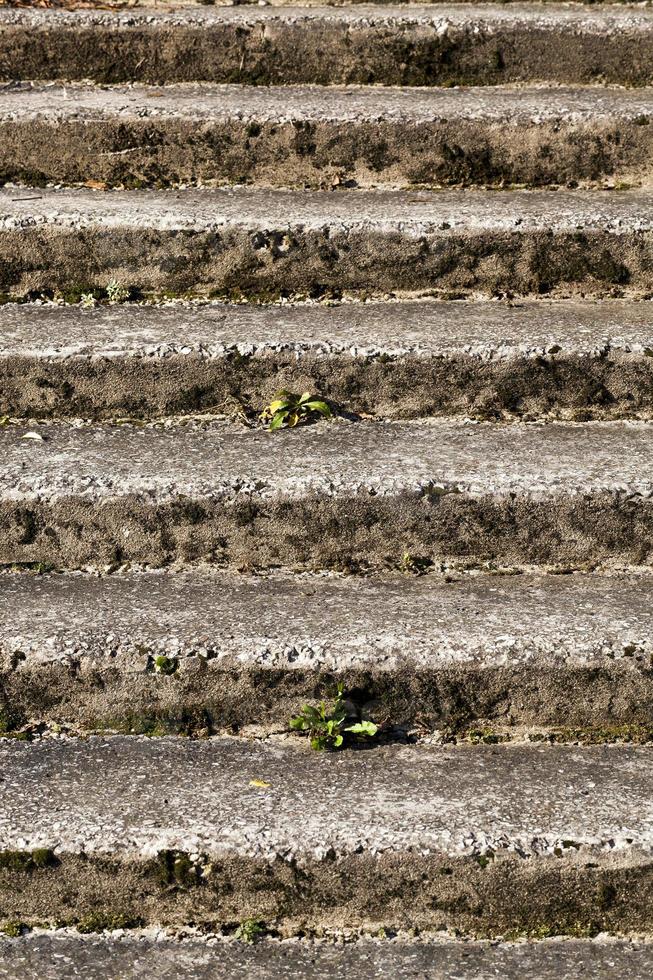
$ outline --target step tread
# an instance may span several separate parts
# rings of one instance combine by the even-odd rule
[[[525,87],[491,86],[458,89],[297,85],[260,87],[243,85],[183,83],[164,86],[131,85],[98,87],[83,83],[56,84],[28,83],[4,88],[0,108],[0,120],[18,122],[45,117],[49,123],[78,120],[85,122],[113,118],[134,118],[263,121],[357,122],[386,120],[406,124],[445,120],[498,121],[514,126],[526,124],[598,122],[615,119],[639,119],[653,115],[653,87],[633,90],[618,88],[529,86]]]
[[[83,309],[74,305],[0,304],[0,358],[40,358],[49,362],[77,358],[161,358],[190,355],[204,359],[221,358],[236,350],[247,355],[289,351],[300,354],[402,355],[412,353],[426,356],[460,353],[491,359],[542,355],[559,346],[561,357],[568,353],[602,354],[609,350],[641,354],[653,348],[653,303],[624,300],[582,301],[551,301],[543,300],[512,303],[431,301],[349,303],[340,305],[298,304],[269,305],[173,303],[159,306],[126,304]]]
[[[479,976],[518,980],[554,980],[588,973],[597,980],[613,980],[617,976],[627,976],[632,980],[649,980],[653,966],[653,944],[623,940],[547,940],[536,943],[496,943],[453,940],[360,939],[356,942],[260,941],[250,946],[245,943],[196,938],[177,939],[150,933],[84,936],[64,929],[49,933],[36,931],[15,941],[0,937],[0,977],[10,980],[52,980],[79,976],[89,980],[102,980],[113,974],[161,979],[173,976],[190,980],[263,980],[282,975],[290,980],[326,980],[343,972],[352,980],[382,980],[390,974],[412,980],[478,980]]]
[[[599,34],[612,29],[647,30],[653,26],[653,11],[646,7],[621,6],[614,4],[597,4],[590,7],[567,3],[451,4],[409,5],[363,4],[351,6],[262,6],[246,5],[224,6],[188,6],[177,9],[166,9],[162,6],[119,9],[80,9],[0,8],[0,25],[25,24],[55,28],[59,25],[74,25],[85,24],[119,26],[127,29],[143,25],[206,26],[219,23],[258,24],[265,22],[331,21],[346,23],[394,23],[435,25],[444,30],[448,26],[468,28],[471,32],[479,25],[501,25],[526,24],[533,27],[545,25],[566,25]]]
[[[77,658],[91,667],[118,666],[124,670],[144,671],[147,657],[140,648],[179,657],[209,655],[214,666],[236,660],[242,670],[253,665],[294,670],[367,668],[392,672],[407,666],[420,670],[457,665],[482,668],[539,662],[544,673],[568,665],[616,665],[637,673],[653,648],[650,637],[653,620],[653,577],[647,574],[614,576],[568,575],[481,576],[446,582],[439,577],[394,577],[377,580],[301,575],[243,576],[223,572],[189,571],[172,575],[164,572],[123,573],[117,576],[4,574],[0,579],[6,612],[0,615],[0,646],[8,658],[16,650],[26,655],[17,666],[18,671]]]
[[[259,743],[227,738],[193,741],[178,738],[92,737],[86,740],[50,738],[31,743],[0,741],[4,793],[12,808],[0,811],[0,847],[7,849],[50,847],[62,853],[153,855],[166,848],[274,859],[292,854],[299,860],[324,856],[330,847],[338,856],[357,852],[430,853],[458,857],[491,850],[532,856],[549,855],[565,840],[575,844],[564,849],[582,857],[592,852],[621,866],[653,854],[650,790],[650,749],[625,746],[574,747],[562,746],[391,746],[332,755],[310,751],[305,740]],[[256,778],[270,783],[269,789],[249,786]]]
[[[628,422],[502,426],[435,420],[428,423],[324,423],[279,433],[249,429],[237,424],[215,422],[203,427],[150,428],[127,425],[115,427],[71,427],[55,424],[42,429],[43,441],[23,438],[28,429],[20,424],[0,430],[3,452],[0,494],[5,501],[51,500],[79,494],[87,501],[134,494],[152,503],[188,496],[217,500],[253,498],[299,497],[316,492],[330,497],[368,491],[381,495],[412,493],[431,486],[472,494],[504,496],[516,493],[551,499],[604,490],[617,493],[651,495],[650,459],[653,446],[653,428],[645,423]]]
[[[591,191],[542,191],[468,192],[459,190],[419,191],[359,190],[355,193],[320,191],[294,191],[240,187],[173,191],[97,191],[85,189],[55,189],[0,188],[0,230],[26,230],[45,225],[69,229],[108,228],[210,231],[228,227],[269,233],[301,227],[309,232],[330,226],[340,232],[350,229],[399,233],[408,237],[430,234],[442,235],[541,231],[549,230],[566,234],[595,231],[628,233],[653,229],[653,193],[636,190],[597,194]]]

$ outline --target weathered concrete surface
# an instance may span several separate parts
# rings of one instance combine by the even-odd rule
[[[459,414],[489,419],[550,417],[576,420],[650,417],[653,410],[653,303],[615,300],[550,302],[543,299],[533,302],[422,302],[276,306],[174,303],[161,306],[114,305],[92,309],[33,304],[0,306],[0,413],[16,417],[148,418],[198,411],[234,411],[238,403],[260,412],[280,388],[316,391],[347,411],[397,418]]]
[[[33,933],[15,940],[0,939],[0,977],[10,980],[103,980],[110,976],[164,980],[263,980],[283,976],[292,980],[326,980],[343,973],[351,980],[386,980],[388,975],[413,980],[550,980],[586,975],[599,980],[611,980],[622,975],[634,980],[649,980],[653,969],[653,947],[648,943],[619,940],[562,940],[497,944],[459,940],[411,941],[367,938],[345,943],[266,940],[250,946],[237,942],[195,939],[175,940],[144,933],[120,936],[79,935],[68,930]]]
[[[28,84],[4,88],[0,108],[0,183],[11,181],[41,186],[48,182],[72,184],[93,181],[110,186],[168,186],[181,183],[252,184],[282,187],[395,186],[454,184],[548,184],[651,181],[653,162],[653,90],[517,88],[403,89],[368,87],[276,87],[185,85],[152,88],[140,86],[116,88]]]
[[[204,571],[180,574],[142,572],[109,577],[0,575],[0,721],[8,729],[41,722],[72,726],[75,730],[112,729],[126,732],[223,730],[257,724],[281,730],[307,700],[331,696],[339,679],[364,715],[381,724],[462,730],[471,726],[533,726],[581,731],[580,737],[608,739],[624,735],[624,725],[653,731],[653,675],[652,671],[653,580],[650,575],[482,577],[449,582],[434,578],[395,577],[377,581],[301,576],[245,577]],[[169,658],[172,675],[155,672],[155,657]]]
[[[128,81],[159,83],[200,80],[261,85],[295,83],[383,83],[391,85],[473,85],[537,79],[570,83],[607,82],[642,85],[653,83],[650,48],[653,31],[653,12],[648,8],[523,5],[492,6],[457,4],[410,7],[297,8],[249,7],[111,11],[2,10],[0,20],[0,79],[91,79],[105,83]]]
[[[225,424],[160,430],[127,426],[96,428],[46,427],[44,441],[23,438],[26,429],[12,425],[0,431],[3,465],[0,475],[0,563],[43,561],[66,567],[130,560],[155,564],[208,560],[238,568],[279,566],[360,569],[398,566],[405,552],[421,561],[449,559],[467,566],[481,562],[554,564],[566,567],[587,564],[650,564],[653,560],[652,473],[653,426],[635,423],[588,423],[584,425],[506,426],[434,422],[427,424],[322,422],[318,425],[274,433]]]
[[[356,191],[343,193],[249,189],[107,192],[87,190],[0,189],[0,290],[18,297],[56,291],[75,296],[115,279],[141,293],[245,296],[256,299],[302,293],[311,297],[349,292],[362,295],[417,291],[504,293],[620,294],[626,288],[633,295],[650,295],[652,279],[653,194],[630,191],[600,195],[590,191],[434,192]]]
[[[650,932],[653,927],[653,814],[650,790],[651,751],[645,747],[390,747],[331,755],[312,752],[304,739],[281,744],[116,737],[108,740],[45,739],[31,744],[9,740],[0,745],[1,772],[0,841],[0,917],[27,922],[82,923],[84,927],[232,923],[250,917],[271,921],[284,933],[322,927],[379,927],[454,928],[471,935],[518,933]]]

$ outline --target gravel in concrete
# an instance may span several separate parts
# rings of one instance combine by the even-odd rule
[[[653,89],[487,88],[272,87],[196,85],[108,87],[30,84],[6,86],[0,108],[0,182],[16,181],[29,184],[97,182],[111,186],[250,183],[277,187],[397,186],[480,183],[484,184],[619,183],[651,180]]]
[[[440,578],[401,576],[376,581],[305,576],[247,577],[205,571],[179,574],[145,572],[107,577],[17,574],[0,576],[4,612],[0,615],[0,712],[5,729],[46,721],[84,731],[110,728],[124,732],[222,730],[260,725],[280,730],[307,700],[332,695],[337,677],[353,695],[356,707],[379,724],[433,728],[531,726],[564,729],[557,737],[596,739],[632,737],[631,725],[648,738],[653,728],[653,682],[650,671],[653,582],[650,576],[490,576],[446,582]],[[171,676],[156,671],[155,657],[168,657]]]
[[[111,922],[131,925],[232,922],[249,916],[275,922],[286,933],[309,927],[405,926],[460,929],[468,933],[620,931],[633,934],[651,931],[653,883],[653,823],[649,748],[532,746],[389,747],[329,754],[312,752],[304,741],[251,744],[235,738],[201,741],[115,737],[111,739],[44,739],[31,744],[8,740],[1,744],[0,863],[0,917],[29,922]]]
[[[175,940],[140,932],[133,936],[80,936],[65,929],[50,933],[41,932],[13,940],[0,939],[0,977],[10,980],[101,980],[116,975],[147,980],[266,980],[283,975],[291,980],[330,980],[336,974],[344,973],[353,980],[385,980],[390,975],[412,980],[558,980],[587,975],[599,980],[612,980],[621,975],[634,980],[649,980],[653,967],[653,948],[647,943],[618,940],[563,940],[497,944],[466,941],[419,941],[362,939],[356,942],[261,941],[251,946],[237,942],[195,939]]]
[[[52,425],[39,430],[10,425],[0,432],[4,463],[0,478],[0,562],[46,561],[65,567],[130,560],[155,564],[206,559],[240,568],[275,566],[361,568],[397,567],[406,553],[422,562],[439,561],[555,564],[567,567],[591,563],[650,564],[653,545],[650,462],[653,427],[636,423],[605,423],[497,426],[436,422],[425,424],[326,422],[276,434],[227,424],[158,429],[127,426],[93,428]],[[44,439],[24,438],[31,430]]]
[[[366,191],[346,192],[261,190],[248,188],[149,192],[6,189],[0,190],[0,290],[18,297],[32,296],[45,290],[73,298],[116,279],[135,294],[224,296],[259,300],[298,294],[313,297],[352,293],[365,296],[435,291],[448,297],[468,294],[580,293],[584,296],[615,294],[649,295],[651,283],[649,254],[653,225],[653,196],[646,192],[626,191],[598,195],[591,191],[415,192]]]
[[[653,15],[647,7],[514,4],[486,6],[446,4],[429,6],[363,6],[326,8],[256,7],[106,10],[62,10],[3,9],[0,24],[0,77],[8,80],[46,78],[94,80],[104,82],[141,81],[159,83],[200,80],[261,85],[297,83],[383,83],[393,85],[491,84],[538,79],[572,83],[605,82],[645,85],[653,81],[649,54]]]
[[[260,411],[280,389],[317,392],[347,411],[393,418],[462,414],[484,418],[649,419],[653,406],[653,303],[605,300],[600,303],[540,300],[535,302],[423,302],[268,306],[176,303],[162,306],[112,305],[89,310],[76,306],[10,304],[0,305],[0,414],[41,418],[72,417],[96,418],[155,417],[198,411],[235,411],[239,404]]]

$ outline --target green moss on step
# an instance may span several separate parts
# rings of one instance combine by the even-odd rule
[[[194,865],[186,852],[165,849],[158,852],[155,860],[154,873],[160,884],[168,887],[175,886],[187,888],[197,884],[200,877],[200,872],[198,866]]]
[[[92,913],[72,923],[81,934],[96,933],[121,929],[133,929],[142,928],[145,923],[143,918],[101,910]]]
[[[31,851],[9,850],[0,851],[0,870],[6,870],[16,872],[31,872],[55,867],[60,863],[53,850],[46,848],[38,848]]]

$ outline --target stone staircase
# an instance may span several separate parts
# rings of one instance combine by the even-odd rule
[[[459,978],[650,977],[653,973],[653,639],[653,320],[653,10],[639,5],[195,6],[0,7],[0,791],[0,978],[245,977]],[[376,736],[318,753],[288,725],[304,704],[332,699],[340,684],[348,717],[375,721]],[[270,433],[258,416],[281,388],[327,398],[336,418]]]

